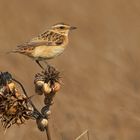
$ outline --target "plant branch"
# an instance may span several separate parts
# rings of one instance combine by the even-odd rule
[[[74,140],[80,140],[86,133],[87,135],[88,140],[89,140],[89,131],[87,130],[85,131]]]

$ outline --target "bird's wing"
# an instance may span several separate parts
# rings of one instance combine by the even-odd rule
[[[39,42],[35,41],[33,42],[27,42],[23,44],[17,46],[17,48],[11,52],[22,52],[20,53],[24,52],[22,53],[27,52],[32,52],[30,51],[34,50],[34,48],[40,46],[44,46],[45,45],[47,47],[54,46],[57,44],[55,42],[49,41],[37,41]]]
[[[56,45],[56,43],[51,41],[36,41],[34,42],[29,42],[22,44],[18,46],[16,46],[20,49],[21,48],[23,48],[26,47],[24,48],[28,47],[26,48],[33,47],[33,48],[44,45],[47,46],[52,46]]]
[[[23,52],[24,54],[25,50],[27,53],[27,51],[29,52],[31,51],[36,47],[44,45],[47,47],[61,45],[63,43],[64,37],[65,36],[60,36],[59,34],[55,34],[55,36],[52,36],[53,32],[49,31],[46,31],[34,38],[33,38],[27,42],[23,44],[17,46],[17,50],[16,48],[13,52]]]
[[[48,36],[49,36],[53,33],[50,31],[44,31],[44,32],[40,34],[36,37],[33,38],[29,41],[34,42],[42,41],[47,40],[48,40]]]
[[[30,41],[31,45],[33,43],[34,44],[36,42],[40,44],[43,43],[45,43],[46,46],[53,46],[60,45],[64,42],[65,38],[65,36],[55,32],[51,31],[46,31],[40,34],[36,37],[31,40]]]

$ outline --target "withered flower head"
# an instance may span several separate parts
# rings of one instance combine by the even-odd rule
[[[53,67],[49,65],[47,65],[47,67],[44,72],[43,70],[42,73],[39,73],[35,75],[35,81],[34,79],[35,89],[37,94],[42,95],[44,93],[46,95],[47,95],[53,92],[55,93],[59,91],[60,89],[60,72],[59,72]]]
[[[29,105],[29,100],[23,93],[19,92],[19,91],[16,86],[12,79],[12,75],[7,72],[2,73],[1,71],[0,76],[0,119],[3,127],[7,129],[8,128],[12,125],[15,124],[19,125],[22,124],[31,117],[32,108],[30,104]]]
[[[48,65],[46,69],[44,69],[46,70],[41,72],[43,73],[40,73],[36,74],[35,78],[35,82],[36,80],[39,81],[40,80],[41,82],[41,80],[45,82],[46,83],[48,83],[50,80],[51,83],[58,82],[59,82],[60,76],[60,72],[59,72],[53,67],[49,65]]]

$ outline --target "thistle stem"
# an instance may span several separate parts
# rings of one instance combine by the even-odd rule
[[[49,129],[49,124],[46,129],[47,140],[51,140],[50,130]]]

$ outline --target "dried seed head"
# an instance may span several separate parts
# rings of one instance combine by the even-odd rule
[[[52,105],[52,101],[55,94],[55,93],[59,91],[61,86],[60,85],[60,76],[59,76],[60,74],[55,68],[49,65],[48,65],[46,69],[44,69],[46,70],[41,72],[43,73],[39,73],[35,75],[35,79],[34,81],[35,87],[35,91],[40,95],[44,94],[45,95],[45,99],[44,101],[45,105],[49,106]]]
[[[30,114],[28,113],[33,111],[28,108],[31,107],[31,106],[26,96],[20,92],[18,91],[16,86],[13,82],[9,73],[0,73],[0,107],[0,119],[2,124],[4,128],[9,128],[11,125],[16,124],[21,124],[23,123],[30,118],[31,118],[31,112]]]

